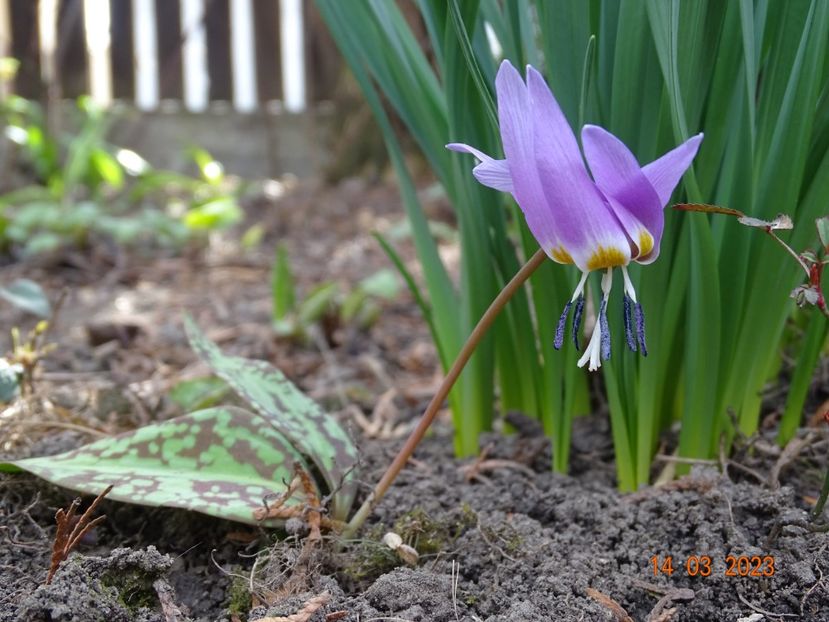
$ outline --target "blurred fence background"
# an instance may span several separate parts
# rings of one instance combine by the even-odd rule
[[[232,171],[249,176],[272,176],[287,172],[305,175],[318,169],[324,158],[319,148],[331,107],[323,104],[333,99],[341,81],[343,62],[310,0],[0,0],[0,56],[12,56],[20,61],[19,73],[5,88],[21,96],[54,103],[87,94],[104,106],[112,105],[118,117],[111,134],[112,141],[147,155],[156,166],[177,167],[180,151],[170,147],[196,143],[208,149]]]

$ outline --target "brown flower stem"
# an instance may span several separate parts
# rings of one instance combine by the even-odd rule
[[[546,255],[543,250],[538,250],[519,271],[497,296],[483,315],[465,342],[452,366],[426,409],[417,425],[372,492],[350,521],[342,534],[346,538],[352,537],[360,527],[401,471],[425,434],[477,346],[503,308],[518,290],[546,259]]]

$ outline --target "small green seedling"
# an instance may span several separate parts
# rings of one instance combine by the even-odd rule
[[[51,136],[41,105],[13,94],[0,100],[0,120],[4,122],[6,136],[15,147],[11,152],[31,172],[30,184],[0,196],[0,244],[14,247],[30,255],[54,250],[65,244],[87,245],[90,236],[103,235],[125,245],[143,240],[175,246],[215,230],[233,225],[243,217],[238,202],[241,183],[225,175],[222,165],[203,149],[191,148],[188,152],[198,171],[197,177],[155,169],[138,153],[109,144],[105,136],[113,118],[86,96],[77,100],[75,131],[61,136]]]
[[[346,430],[267,362],[225,355],[188,319],[185,324],[191,345],[204,362],[251,407],[215,406],[99,441],[59,455],[0,463],[0,471],[29,471],[57,485],[85,493],[98,494],[103,487],[113,485],[110,499],[145,505],[182,508],[249,524],[257,524],[256,512],[267,508],[266,499],[279,498],[283,507],[303,508],[302,490],[286,499],[283,494],[298,470],[319,475],[312,483],[319,498],[330,498],[329,515],[337,521],[346,518],[354,498],[357,451]]]
[[[41,360],[56,348],[55,344],[46,342],[50,322],[41,319],[29,333],[26,338],[22,339],[18,327],[13,327],[11,331],[12,345],[12,352],[6,359],[12,369],[18,371],[18,383],[23,396],[34,395],[34,377]]]
[[[366,330],[377,320],[381,312],[379,300],[392,300],[399,294],[400,286],[397,276],[390,269],[382,269],[359,282],[350,292],[344,292],[336,282],[324,282],[317,286],[302,300],[297,302],[295,281],[286,249],[280,245],[277,249],[272,269],[272,325],[277,336],[303,341],[309,341],[311,329],[321,323],[331,325],[353,325]]]

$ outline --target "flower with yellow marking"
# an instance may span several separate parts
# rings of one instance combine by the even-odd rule
[[[694,136],[653,162],[641,167],[633,154],[618,138],[598,126],[586,125],[581,132],[583,154],[573,132],[548,86],[539,72],[528,66],[525,80],[508,61],[503,61],[496,78],[499,123],[505,159],[496,159],[466,144],[455,143],[447,145],[449,149],[474,155],[479,161],[472,173],[480,183],[492,188],[511,193],[521,209],[534,236],[552,259],[560,263],[576,265],[582,272],[582,278],[559,319],[554,344],[557,349],[563,346],[564,331],[570,308],[575,304],[573,339],[578,349],[586,279],[591,270],[603,270],[602,298],[598,306],[598,318],[588,345],[578,364],[595,371],[610,354],[610,340],[606,312],[614,267],[620,267],[624,281],[624,317],[627,345],[646,354],[643,313],[626,268],[631,261],[647,264],[657,260],[664,224],[663,210],[677,184],[697,153],[703,134]]]

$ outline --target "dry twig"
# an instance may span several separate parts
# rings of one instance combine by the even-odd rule
[[[609,609],[617,622],[634,622],[623,607],[620,604],[610,597],[595,589],[589,587],[585,590],[587,595],[595,600],[600,604]]]
[[[175,602],[175,592],[173,587],[165,579],[161,578],[153,582],[153,587],[159,599],[165,622],[182,622],[186,619],[186,615],[182,610]]]
[[[331,597],[327,591],[322,593],[306,601],[302,609],[291,615],[287,616],[280,616],[274,617],[270,616],[251,621],[254,622],[307,622],[318,610],[329,602]]]
[[[778,489],[780,486],[779,478],[783,469],[797,458],[804,449],[808,447],[816,440],[817,435],[814,431],[810,431],[802,438],[796,437],[787,443],[770,472],[768,479],[768,485],[773,489]]]
[[[80,497],[74,499],[67,510],[59,509],[56,514],[57,528],[53,545],[50,567],[47,575],[46,584],[50,584],[59,566],[87,533],[107,518],[103,515],[94,519],[91,518],[95,510],[107,494],[113,489],[111,484],[95,499],[89,507],[78,519],[75,515],[81,501]]]

